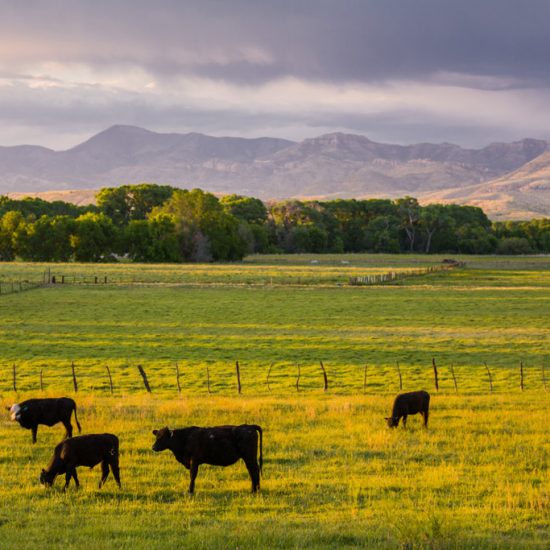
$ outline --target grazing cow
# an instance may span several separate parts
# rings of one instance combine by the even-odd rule
[[[424,426],[427,427],[428,421],[430,396],[428,392],[422,390],[397,395],[394,401],[391,417],[386,418],[389,427],[397,427],[401,418],[403,418],[403,426],[406,427],[407,416],[410,415],[420,413],[424,419]]]
[[[223,426],[207,428],[193,427],[172,430],[167,427],[157,430],[153,430],[156,440],[152,447],[153,451],[158,452],[168,449],[172,451],[176,459],[190,471],[190,480],[189,493],[193,494],[199,466],[205,464],[224,466],[232,465],[242,457],[252,480],[252,492],[256,492],[260,487],[260,474],[263,462],[262,451],[262,430],[259,425],[244,425],[235,426]],[[258,443],[258,432],[260,441],[259,464],[257,459]]]
[[[79,433],[82,431],[77,416],[77,409],[75,401],[70,398],[63,397],[61,398],[52,398],[30,399],[18,404],[7,407],[11,414],[11,419],[18,422],[22,427],[32,430],[32,437],[33,443],[36,443],[38,425],[42,424],[50,427],[60,422],[65,426],[66,430],[65,438],[72,437],[73,429],[71,422],[71,417],[73,410]]]
[[[67,439],[58,444],[55,448],[53,456],[47,468],[42,470],[40,477],[40,482],[48,487],[52,486],[57,476],[64,473],[66,482],[63,490],[66,490],[72,476],[77,487],[80,486],[76,470],[77,466],[84,466],[92,468],[101,462],[102,476],[98,487],[101,488],[108,476],[110,467],[117,484],[121,488],[119,469],[119,441],[116,435],[106,433],[79,436]]]

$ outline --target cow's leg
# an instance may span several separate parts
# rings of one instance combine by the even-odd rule
[[[254,493],[258,491],[260,487],[260,472],[259,465],[255,456],[252,458],[245,458],[244,460],[252,482],[252,492]]]
[[[199,464],[195,462],[191,462],[190,469],[190,480],[189,493],[192,494],[194,493],[195,483],[196,478],[198,473],[199,465]]]
[[[121,488],[120,475],[118,457],[116,455],[110,463],[111,470],[118,486],[120,488]]]
[[[64,439],[71,438],[73,433],[73,428],[71,422],[70,424],[70,420],[68,421],[63,420],[62,422],[66,430],[66,433]]]
[[[407,415],[405,415],[402,417],[403,427],[406,428]]]
[[[108,464],[105,460],[101,462],[102,475],[101,479],[99,483],[100,490],[102,486],[105,482],[109,474],[109,466]]]
[[[72,476],[75,482],[77,488],[79,488],[80,487],[79,480],[78,480],[76,467],[73,467],[72,472]]]
[[[78,488],[79,483],[76,474],[76,470],[77,469],[72,466],[68,465],[66,466],[65,477],[65,485],[63,489],[65,492],[69,485],[71,477],[73,477]]]
[[[33,425],[31,429],[32,433],[32,442],[35,443],[37,442],[37,435],[38,425]]]
[[[423,414],[424,418],[424,425],[427,429],[428,424],[428,420],[429,412],[427,409]]]

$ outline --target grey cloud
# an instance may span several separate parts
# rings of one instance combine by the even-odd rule
[[[309,79],[337,81],[367,81],[391,79],[416,79],[443,72],[513,78],[516,86],[525,78],[530,84],[549,79],[547,53],[550,49],[550,2],[543,0],[469,0],[455,1],[433,0],[315,0],[278,1],[212,0],[174,1],[114,0],[50,0],[26,2],[3,0],[0,34],[16,43],[14,59],[48,58],[77,61],[99,65],[138,64],[159,75],[190,72],[231,81],[257,83],[283,75]],[[243,53],[255,49],[269,55],[269,62],[248,60]]]

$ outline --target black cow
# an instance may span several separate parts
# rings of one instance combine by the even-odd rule
[[[263,461],[262,452],[262,430],[259,425],[244,425],[237,426],[223,426],[207,428],[193,427],[172,430],[167,427],[157,430],[153,430],[156,440],[152,447],[153,451],[158,452],[167,449],[172,451],[176,459],[190,471],[190,480],[189,493],[193,493],[199,466],[205,464],[224,466],[232,465],[242,457],[252,480],[252,492],[256,492],[260,487],[260,476]],[[257,459],[258,443],[258,432],[260,444],[259,463]]]
[[[54,454],[47,468],[42,470],[39,481],[46,486],[52,486],[57,476],[64,473],[66,482],[63,490],[66,490],[72,476],[78,488],[80,486],[76,470],[77,466],[84,466],[92,468],[101,462],[102,476],[98,487],[101,488],[108,476],[110,467],[117,484],[121,488],[119,469],[119,441],[116,435],[105,433],[79,436],[64,440],[55,447]]]
[[[406,427],[407,416],[410,415],[420,413],[424,419],[424,426],[427,427],[428,421],[430,396],[428,392],[422,390],[397,395],[394,401],[391,417],[386,418],[389,427],[397,427],[401,418],[403,418],[403,426]]]
[[[22,427],[32,430],[32,437],[33,443],[36,443],[37,430],[39,423],[50,427],[60,422],[65,426],[66,430],[65,438],[72,437],[73,429],[71,422],[71,417],[73,410],[79,433],[82,431],[77,416],[77,409],[75,401],[70,398],[63,397],[61,398],[52,398],[30,399],[18,404],[7,407],[11,414],[11,419],[18,422]]]

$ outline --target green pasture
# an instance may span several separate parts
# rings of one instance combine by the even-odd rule
[[[104,488],[98,491],[99,469],[78,471],[82,487],[62,493],[63,478],[48,490],[40,486],[37,478],[64,430],[59,426],[39,429],[37,445],[32,446],[30,433],[4,419],[0,423],[0,433],[5,444],[0,448],[0,537],[2,548],[217,548],[548,548],[550,509],[548,474],[548,396],[530,391],[478,396],[435,395],[432,399],[432,417],[428,431],[421,427],[420,417],[411,417],[407,429],[388,430],[383,421],[392,401],[388,396],[339,396],[245,397],[197,396],[178,398],[136,395],[115,398],[80,395],[79,417],[85,433],[112,432],[120,436],[122,490],[118,490],[111,476]],[[151,450],[154,427],[254,422],[264,426],[264,472],[260,494],[250,495],[250,482],[242,462],[227,468],[201,466],[194,498],[187,495],[188,473],[168,451],[157,454]]]
[[[64,429],[40,427],[36,446],[31,444],[31,434],[2,416],[0,431],[0,547],[129,548],[547,548],[550,538],[549,433],[549,364],[550,258],[541,257],[455,257],[466,261],[466,268],[408,278],[391,284],[358,287],[348,286],[349,277],[438,265],[444,257],[371,255],[298,256],[249,257],[241,264],[199,265],[71,264],[0,264],[0,281],[40,278],[45,269],[67,276],[67,283],[0,296],[0,406],[35,396],[71,395],[77,400],[84,433],[113,432],[121,438],[122,491],[111,481],[98,492],[99,470],[79,472],[83,488],[61,493],[62,480],[49,492],[38,484],[38,476]],[[205,466],[199,472],[196,497],[187,497],[188,473],[169,453],[152,453],[152,428],[247,422],[264,426],[265,471],[260,495],[252,496],[243,463],[225,469]],[[398,364],[404,391],[424,388],[432,394],[430,429],[422,430],[419,416],[410,418],[408,430],[390,430],[383,424],[399,386]],[[108,277],[108,284],[71,284],[70,277]],[[145,367],[153,392],[147,395],[136,366]],[[328,371],[329,389],[324,393],[320,360]],[[434,388],[432,357],[439,370],[439,393]],[[70,363],[75,366],[79,392],[74,394]],[[238,395],[235,362],[239,364],[243,392]],[[115,395],[110,395],[107,365],[112,375]],[[176,387],[176,362],[180,373],[181,394]],[[494,392],[490,393],[486,363],[491,373]],[[524,392],[520,388],[520,361],[524,372]],[[456,394],[450,367],[459,386]],[[17,393],[13,390],[15,364]]]

